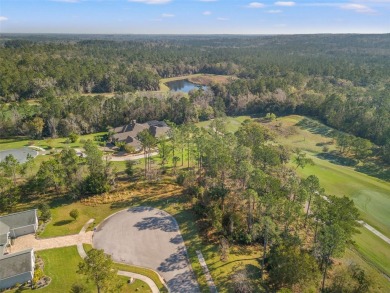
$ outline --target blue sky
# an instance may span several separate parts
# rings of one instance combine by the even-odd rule
[[[130,34],[285,34],[308,33],[390,33],[390,0],[327,0],[278,1],[210,0],[0,0],[0,32],[29,33],[75,33]]]

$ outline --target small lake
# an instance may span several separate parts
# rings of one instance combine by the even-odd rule
[[[194,89],[201,88],[205,89],[207,87],[195,84],[187,80],[183,79],[184,80],[178,80],[167,82],[166,84],[170,89],[170,91],[178,92],[182,92],[187,93],[192,90]]]
[[[35,150],[31,148],[27,147],[22,147],[24,148],[6,150],[4,151],[0,151],[0,162],[4,160],[6,157],[7,156],[11,154],[21,163],[23,163],[27,161],[27,156],[28,154],[32,156],[33,158],[37,156],[38,154],[39,153]]]

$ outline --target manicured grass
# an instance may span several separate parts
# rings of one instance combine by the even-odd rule
[[[131,272],[140,274],[148,277],[153,280],[158,287],[161,292],[167,292],[166,288],[164,287],[156,273],[155,273],[151,270],[128,265],[124,264],[114,263],[114,267],[119,270]],[[137,279],[135,283],[139,284],[138,286],[142,285],[143,289],[144,290],[140,292],[151,292],[150,287],[145,283],[144,282]],[[83,249],[87,252],[93,248],[92,245],[88,244],[83,244]],[[126,277],[122,276],[122,278],[129,279]],[[144,285],[148,286],[147,287],[146,289]]]
[[[124,264],[116,263],[115,263],[114,267],[119,270],[124,271],[140,274],[148,277],[153,280],[161,292],[169,292],[166,288],[162,283],[159,278],[158,275],[151,270],[134,266]]]
[[[24,147],[29,145],[30,142],[34,142],[33,146],[37,146],[45,149],[49,149],[49,147],[55,148],[59,148],[61,149],[67,147],[75,148],[83,146],[82,140],[89,140],[87,139],[93,140],[108,133],[104,132],[99,132],[101,133],[96,133],[84,135],[80,136],[77,142],[73,143],[66,143],[67,138],[46,139],[38,140],[34,140],[24,137],[18,137],[10,139],[0,139],[0,150],[4,150]]]
[[[243,116],[229,117],[230,116],[222,118],[224,121],[226,126],[226,130],[230,132],[234,132],[238,130],[243,122],[248,119],[252,119],[252,117],[250,116]],[[203,121],[195,124],[199,127],[201,127],[208,128],[212,121],[213,120],[209,120],[207,121]]]
[[[306,166],[303,170],[299,169],[298,172],[305,177],[314,174],[320,179],[320,183],[325,189],[327,193],[339,196],[347,196],[353,199],[361,214],[362,219],[389,237],[390,235],[390,219],[389,215],[390,207],[390,183],[383,181],[355,171],[352,168],[333,164],[325,160],[319,159],[309,153],[309,157],[315,161],[315,166]]]
[[[356,242],[355,247],[357,251],[367,258],[373,265],[390,276],[390,253],[389,244],[384,241],[364,228],[360,228],[361,233],[354,236],[353,240]]]
[[[77,234],[88,220],[92,218],[95,219],[95,223],[98,223],[111,214],[121,209],[121,208],[116,209],[112,209],[110,204],[99,204],[98,208],[95,206],[89,205],[85,205],[80,202],[72,202],[64,200],[59,199],[51,203],[52,206],[55,206],[51,209],[52,215],[52,219],[47,225],[44,230],[39,236],[42,238],[59,236],[71,234]],[[78,219],[74,220],[69,216],[69,212],[73,209],[78,209],[80,213]]]
[[[97,291],[93,283],[91,282],[87,283],[87,277],[77,273],[78,265],[82,259],[78,254],[77,249],[74,245],[73,247],[69,247],[53,249],[38,252],[37,255],[43,258],[45,266],[44,271],[45,275],[48,275],[52,280],[49,286],[39,290],[39,292],[69,292],[72,285],[77,282],[86,284],[92,293]],[[151,292],[150,287],[142,281],[138,280],[131,284],[127,284],[128,277],[121,277],[124,284],[120,293],[145,292]]]
[[[71,247],[59,248],[37,252],[38,256],[42,257],[45,266],[44,271],[45,275],[47,275],[51,278],[51,282],[49,286],[39,290],[41,292],[46,292],[50,293],[55,292],[69,292],[72,284],[77,282],[86,284],[90,290],[94,289],[93,283],[87,283],[87,278],[83,275],[75,273],[77,272],[79,262],[82,260],[78,254],[76,246]]]

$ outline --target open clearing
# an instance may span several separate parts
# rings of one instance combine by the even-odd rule
[[[123,211],[113,215],[100,224],[94,235],[93,243],[95,248],[100,249],[104,249],[106,253],[111,255],[114,261],[147,267],[157,271],[161,274],[166,281],[170,292],[200,292],[189,262],[188,263],[187,254],[183,239],[180,233],[178,225],[174,218],[164,211],[148,207],[138,207]]]

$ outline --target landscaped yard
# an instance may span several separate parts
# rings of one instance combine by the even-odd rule
[[[92,282],[87,283],[87,278],[83,275],[77,273],[78,265],[82,259],[78,254],[77,249],[75,246],[69,247],[53,249],[38,252],[37,254],[43,259],[45,264],[44,273],[49,276],[52,280],[49,286],[39,290],[39,292],[69,292],[72,285],[76,282],[86,284],[91,291],[89,292],[96,292],[97,290]],[[129,278],[121,277],[124,284],[121,293],[144,292],[151,292],[149,286],[145,283],[139,280],[130,285],[126,283]]]

